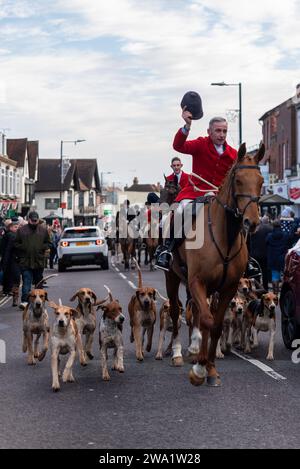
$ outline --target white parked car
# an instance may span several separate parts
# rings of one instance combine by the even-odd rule
[[[70,267],[78,265],[100,265],[103,270],[107,270],[109,268],[108,259],[108,246],[104,235],[98,226],[76,226],[65,228],[58,243],[58,271],[61,272],[65,271],[67,267]]]

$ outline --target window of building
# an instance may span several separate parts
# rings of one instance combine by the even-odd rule
[[[13,194],[15,197],[16,193],[16,171],[13,171],[13,176],[12,180],[13,184]]]
[[[1,168],[1,193],[4,194],[6,193],[6,186],[5,181],[6,183],[5,173],[5,169],[3,168]]]
[[[67,209],[71,210],[72,208],[73,197],[73,193],[70,189],[70,191],[68,191],[67,202]]]
[[[45,209],[48,210],[55,210],[59,208],[59,198],[46,198],[45,201]]]
[[[88,206],[90,207],[94,207],[95,203],[94,205],[94,193],[91,191],[89,194],[89,201]]]
[[[12,195],[13,193],[13,171],[11,170],[10,169],[8,173],[9,183],[9,195]]]
[[[83,208],[84,206],[84,194],[83,192],[79,192],[78,197],[78,206],[79,208]]]
[[[16,176],[16,192],[15,192],[18,197],[20,194],[20,175],[17,171]]]
[[[30,204],[30,194],[31,196],[30,186],[29,184],[25,184],[25,202],[26,204]]]
[[[9,192],[9,167],[6,167],[5,174],[5,192],[8,196]]]

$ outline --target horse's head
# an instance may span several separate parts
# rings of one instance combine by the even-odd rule
[[[258,206],[263,180],[258,164],[264,156],[265,150],[264,144],[261,144],[257,152],[254,157],[247,154],[245,142],[243,143],[238,150],[238,159],[232,170],[231,191],[237,215],[241,217],[245,228],[251,232],[255,231],[256,227],[259,223],[259,215]]]
[[[160,194],[160,203],[167,203],[170,205],[173,203],[177,195],[181,189],[180,185],[178,185],[178,183],[173,180],[168,180],[166,176],[164,175],[165,180],[165,184],[163,189],[161,189]]]

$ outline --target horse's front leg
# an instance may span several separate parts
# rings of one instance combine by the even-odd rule
[[[228,306],[236,291],[236,287],[233,288],[229,289],[224,293],[220,294],[218,304],[218,306],[214,315],[215,317],[215,326],[211,329],[210,333],[211,339],[210,345],[208,353],[208,358],[206,367],[207,369],[207,384],[210,386],[221,386],[221,381],[215,365],[216,351],[218,341],[222,333],[222,329],[225,312]]]
[[[202,339],[200,351],[198,357],[198,361],[192,368],[189,373],[189,378],[192,385],[198,386],[203,384],[205,380],[207,373],[206,367],[207,363],[208,353],[208,348],[209,330],[206,328],[202,328]]]
[[[178,321],[180,311],[178,297],[178,291],[180,283],[180,280],[176,274],[171,271],[165,273],[166,279],[166,284],[167,294],[170,301],[170,315],[172,320],[173,326],[173,334],[172,357],[172,364],[175,366],[183,366],[182,348],[179,336]]]
[[[188,348],[188,355],[190,360],[191,358],[192,363],[196,363],[198,359],[198,355],[200,351],[200,345],[202,337],[201,335],[200,328],[200,317],[199,312],[195,306],[192,301],[190,308],[191,306],[192,312],[192,329],[190,332],[190,344]]]

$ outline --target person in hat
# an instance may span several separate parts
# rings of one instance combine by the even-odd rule
[[[168,181],[174,181],[176,185],[179,185],[181,190],[187,185],[189,184],[189,175],[183,171],[182,170],[183,165],[180,158],[176,156],[174,157],[173,157],[171,161],[171,165],[170,165],[173,171],[172,174],[168,175],[167,178]]]
[[[2,253],[1,266],[3,273],[3,289],[2,293],[5,295],[13,295],[13,306],[17,306],[18,302],[19,293],[20,277],[20,269],[17,260],[15,245],[16,233],[19,227],[19,222],[16,217],[12,217],[11,222],[7,227],[7,230],[3,240],[3,249]]]
[[[159,197],[156,193],[152,192],[150,192],[149,194],[148,192],[146,203],[145,201],[145,205],[149,207],[152,204],[159,203]]]
[[[200,195],[204,195],[212,190],[211,184],[216,187],[220,186],[225,176],[237,158],[237,151],[227,144],[226,140],[228,125],[226,119],[222,117],[215,117],[210,120],[207,132],[208,137],[199,137],[194,140],[187,140],[192,124],[193,119],[200,119],[203,115],[201,98],[194,95],[194,92],[189,92],[185,94],[181,103],[182,111],[182,117],[185,123],[177,132],[174,138],[173,148],[180,153],[192,155],[192,172],[200,176],[208,182],[205,182],[193,176],[191,178],[192,182],[185,186],[179,193],[175,201],[180,203],[179,209],[183,210],[186,205]],[[159,246],[156,255],[156,267],[165,270],[169,271],[169,264],[172,257],[172,250],[175,244],[175,239],[169,238],[163,245]]]
[[[32,283],[37,284],[42,280],[45,261],[45,252],[50,249],[51,245],[48,231],[45,225],[40,223],[40,219],[38,213],[35,211],[31,211],[28,216],[28,224],[23,226],[18,229],[16,237],[15,246],[17,250],[23,283],[21,301],[20,307],[23,309],[27,305],[28,293],[31,291]]]

